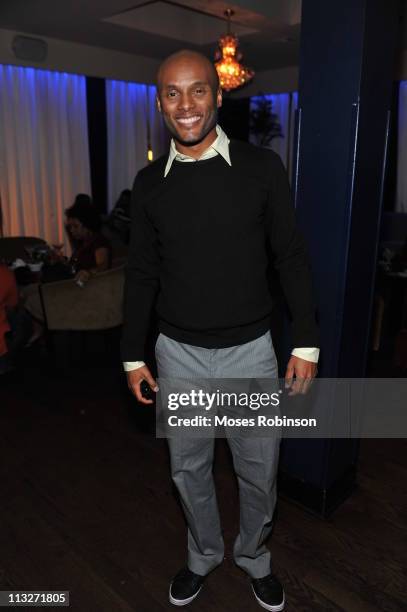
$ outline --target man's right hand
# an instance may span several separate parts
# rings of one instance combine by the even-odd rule
[[[144,379],[155,393],[159,390],[156,382],[152,376],[147,366],[143,366],[127,372],[127,380],[128,386],[131,391],[135,396],[140,403],[147,404],[152,404],[154,400],[144,398],[141,392],[140,386]]]

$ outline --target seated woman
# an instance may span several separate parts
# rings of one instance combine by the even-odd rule
[[[94,206],[91,198],[88,194],[82,193],[78,193],[76,196],[72,206],[70,207],[85,207],[85,208],[89,207],[94,208]],[[78,245],[78,241],[74,239],[70,232],[68,227],[66,229],[72,253]]]
[[[96,209],[92,206],[76,203],[65,211],[66,217],[66,228],[68,232],[73,239],[74,249],[69,262],[75,275],[75,281],[82,283],[86,283],[93,274],[109,269],[111,267],[112,253],[111,245],[108,239],[100,233],[101,221]]]

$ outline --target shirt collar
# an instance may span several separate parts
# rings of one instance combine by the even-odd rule
[[[217,136],[213,143],[203,152],[199,159],[206,159],[219,154],[220,154],[231,167],[231,163],[229,149],[229,144],[230,140],[220,126],[216,124],[216,130]],[[181,153],[177,150],[174,139],[171,139],[170,149],[168,158],[164,173],[164,177],[166,177],[170,170],[174,159],[181,161],[196,161],[196,159]]]

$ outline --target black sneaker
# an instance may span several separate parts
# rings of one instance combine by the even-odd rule
[[[285,601],[285,597],[283,587],[275,576],[271,573],[263,578],[252,580],[252,587],[256,598],[261,607],[272,612],[279,612],[284,609]]]
[[[181,606],[189,604],[197,596],[201,589],[206,576],[202,576],[194,573],[187,567],[181,569],[170,584],[169,595],[169,602],[177,606]]]

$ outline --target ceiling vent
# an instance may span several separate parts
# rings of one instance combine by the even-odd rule
[[[39,62],[43,62],[47,56],[47,43],[40,39],[18,35],[13,38],[12,45],[12,49],[16,57],[21,60]]]

